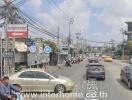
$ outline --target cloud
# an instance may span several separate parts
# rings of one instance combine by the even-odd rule
[[[92,6],[97,7],[102,6],[105,2],[105,1],[109,2],[106,0],[84,0]]]
[[[107,32],[103,32],[96,30],[97,31],[96,33],[92,33],[92,35],[88,36],[92,39],[101,41],[102,40],[107,41],[111,39],[115,39],[117,41],[122,41],[122,35],[120,31],[120,30],[122,27],[126,29],[127,25],[124,23],[127,21],[131,21],[132,19],[132,5],[131,0],[86,0],[87,2],[89,1],[89,3],[92,8],[92,13],[98,21],[104,25],[108,29]],[[97,13],[93,10],[97,9],[95,10],[100,9],[101,9],[101,11]],[[102,29],[100,30],[105,30],[103,29]]]
[[[101,33],[97,32],[95,33],[94,33],[91,35],[96,37],[97,36],[103,35]]]
[[[44,23],[46,23],[49,28],[53,30],[56,30],[58,25],[59,25],[61,30],[60,30],[63,34],[67,34],[69,32],[68,30],[69,24],[69,20],[71,17],[74,18],[74,22],[71,26],[72,33],[76,33],[81,31],[81,30],[85,32],[88,30],[89,24],[90,12],[87,8],[87,5],[81,0],[64,0],[64,1],[58,4],[59,9],[57,11],[56,9],[52,9],[47,13],[43,12],[39,12],[37,15],[39,19],[40,18],[43,19]]]
[[[108,0],[104,1],[106,2],[103,2],[103,8],[102,12],[98,15],[98,19],[103,23],[108,26],[114,30],[119,28],[124,27],[125,23],[123,22],[130,20],[132,20],[132,5],[131,0],[118,0],[114,1],[116,0],[110,0],[108,3]]]
[[[74,18],[74,22],[72,26],[71,24],[71,29],[72,33],[77,33],[81,31],[82,31],[83,34],[85,34],[86,38],[94,40],[105,41],[111,40],[112,38],[118,41],[123,39],[122,38],[120,32],[120,28],[125,27],[126,29],[126,24],[123,22],[127,21],[132,20],[132,5],[131,0],[62,0],[62,2],[57,3],[58,7],[48,6],[50,5],[46,6],[51,8],[47,11],[47,12],[43,10],[44,8],[41,6],[45,3],[41,2],[45,0],[29,0],[28,4],[30,4],[37,9],[41,9],[42,10],[37,11],[35,15],[42,23],[44,23],[46,29],[47,29],[51,32],[56,33],[57,31],[57,27],[59,24],[60,28],[60,32],[67,35],[69,32],[69,26],[68,28],[69,23],[69,19],[72,17]],[[91,26],[91,20],[92,18],[92,22],[95,21],[97,21],[97,25],[102,25],[103,26],[108,29],[106,33],[102,27],[100,28],[102,29],[97,28],[99,26],[93,26],[91,27],[95,27],[94,33],[93,31],[92,33],[89,29]]]
[[[42,0],[27,0],[27,3],[35,7],[40,7],[42,4]]]

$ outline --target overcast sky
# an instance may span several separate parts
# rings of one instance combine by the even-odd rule
[[[131,21],[132,19],[132,5],[131,0],[26,0],[27,2],[22,6],[21,7],[22,10],[27,13],[31,16],[37,19],[42,23],[44,24],[45,28],[52,32],[56,32],[57,31],[57,27],[59,24],[61,34],[69,35],[68,34],[68,28],[69,18],[74,18],[74,22],[72,26],[71,25],[72,33],[73,35],[81,31],[82,32],[82,36],[86,38],[86,39],[100,41],[110,41],[111,39],[115,39],[116,41],[120,41],[122,40],[122,36],[120,32],[120,30],[122,27],[126,28],[126,24],[123,22],[127,21]]]

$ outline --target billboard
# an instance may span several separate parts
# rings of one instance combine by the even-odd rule
[[[7,37],[10,38],[14,38],[12,37],[19,38],[28,38],[28,28],[27,24],[8,24],[7,29]]]

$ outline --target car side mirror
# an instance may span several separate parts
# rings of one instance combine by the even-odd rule
[[[49,80],[52,80],[53,78],[49,76]]]

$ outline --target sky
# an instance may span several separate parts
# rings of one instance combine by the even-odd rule
[[[28,14],[32,17],[38,20],[39,20],[39,22],[43,24],[45,28],[46,29],[55,34],[56,34],[58,25],[60,28],[60,34],[62,34],[66,36],[68,36],[69,30],[69,22],[70,18],[73,18],[74,20],[73,24],[71,26],[71,32],[73,36],[77,33],[81,32],[81,36],[85,38],[85,39],[97,41],[109,41],[113,39],[118,42],[118,41],[122,41],[122,35],[120,29],[121,31],[121,28],[127,29],[127,25],[124,23],[127,21],[132,21],[132,5],[131,0],[25,0],[26,2],[25,4],[20,7],[20,9]],[[15,0],[18,1],[20,0]]]

